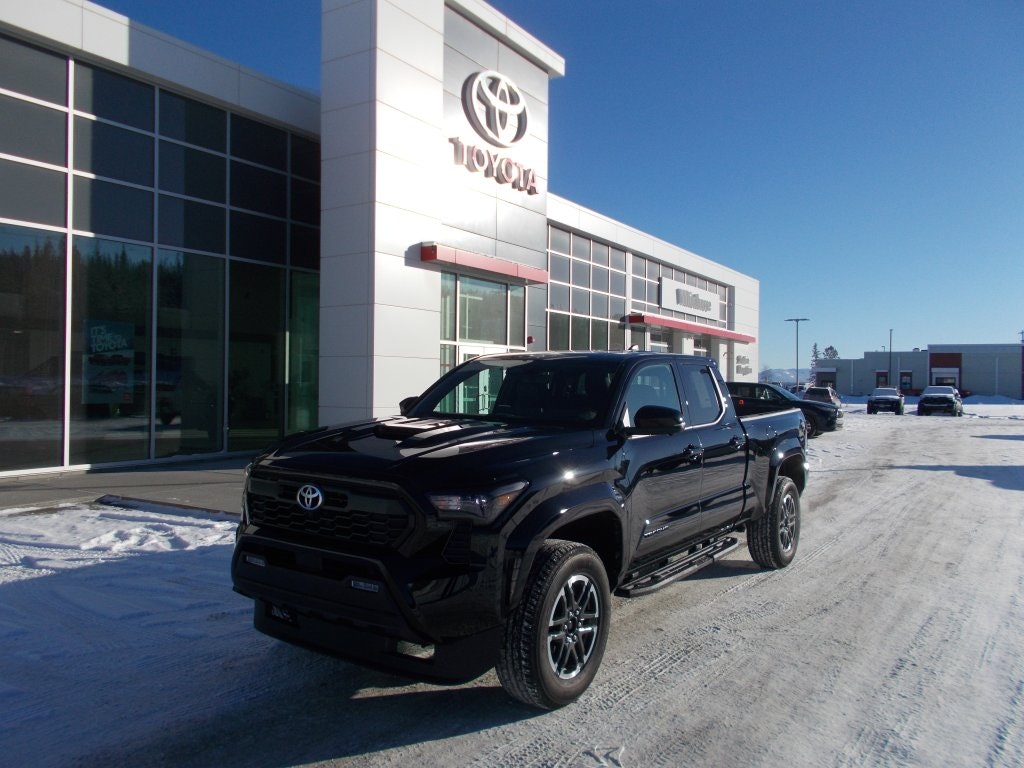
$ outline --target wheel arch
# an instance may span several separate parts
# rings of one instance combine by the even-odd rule
[[[573,506],[565,506],[569,499],[551,499],[518,525],[506,541],[507,610],[514,608],[521,598],[525,584],[540,546],[547,540],[566,540],[586,545],[593,550],[604,566],[610,585],[617,585],[624,567],[623,558],[625,529],[622,518],[622,507],[603,494],[588,494],[586,498],[573,499]]]

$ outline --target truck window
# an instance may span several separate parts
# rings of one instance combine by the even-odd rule
[[[718,420],[723,412],[723,404],[709,368],[703,365],[681,365],[683,389],[687,400],[688,415],[692,424],[709,424]]]
[[[630,427],[633,415],[644,405],[656,405],[681,410],[678,393],[671,365],[666,363],[658,363],[643,367],[633,374],[626,390],[626,406],[623,416],[623,424]]]

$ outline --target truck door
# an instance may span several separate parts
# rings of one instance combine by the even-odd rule
[[[701,450],[698,436],[684,424],[683,431],[668,435],[635,435],[625,440],[620,453],[621,488],[629,499],[631,536],[636,544],[636,555],[640,558],[668,549],[697,534],[700,529]],[[645,365],[632,373],[626,387],[621,416],[624,426],[629,427],[633,416],[642,405],[660,405],[683,411],[679,396],[673,366],[668,362],[658,362]]]
[[[745,432],[728,397],[719,386],[715,374],[707,364],[683,362],[678,365],[686,406],[686,413],[703,449],[702,507],[701,528],[707,530],[732,521],[743,513],[745,494],[744,490],[747,461]]]

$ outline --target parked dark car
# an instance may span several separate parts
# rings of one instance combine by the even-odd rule
[[[926,386],[921,395],[917,407],[917,415],[927,415],[933,412],[946,412],[953,416],[963,416],[963,405],[961,395],[954,386]]]
[[[901,415],[904,413],[905,401],[903,394],[896,388],[891,388],[883,387],[874,389],[867,402],[867,414],[873,414],[883,411],[889,411],[897,415]]]
[[[837,392],[830,386],[813,386],[805,390],[803,394],[803,399],[806,400],[828,403],[840,408],[842,407],[842,401]]]
[[[782,406],[801,409],[807,423],[807,438],[817,437],[821,432],[835,430],[843,426],[844,413],[842,408],[832,404],[802,399],[783,387],[767,383],[741,382],[729,381],[727,386],[739,410],[748,413],[765,413],[777,410]]]

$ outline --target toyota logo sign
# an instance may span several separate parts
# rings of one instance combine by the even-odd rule
[[[498,147],[509,147],[523,138],[527,131],[528,115],[526,102],[522,93],[512,80],[495,71],[485,70],[470,76],[464,83],[462,98],[465,113],[476,131],[488,142]]]
[[[307,484],[302,486],[298,491],[296,497],[297,502],[302,509],[308,512],[312,512],[316,510],[323,504],[324,498],[322,491],[314,485]]]

